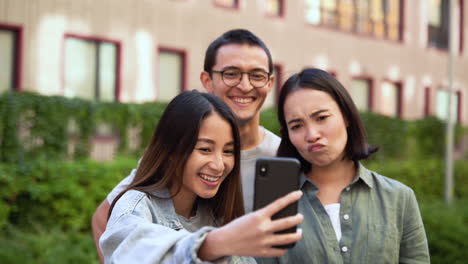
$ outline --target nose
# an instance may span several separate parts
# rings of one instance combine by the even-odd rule
[[[313,142],[317,141],[320,137],[320,133],[318,129],[316,127],[312,126],[307,126],[306,134],[305,136],[305,140],[309,142]]]
[[[209,164],[209,167],[212,169],[217,173],[221,173],[223,172],[225,168],[224,161],[222,155],[223,154],[214,154],[212,159]]]
[[[253,89],[254,89],[250,82],[248,73],[242,73],[241,75],[241,79],[238,85],[237,84],[237,88],[241,90],[242,92],[247,93]]]

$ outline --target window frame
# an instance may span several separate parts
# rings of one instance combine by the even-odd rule
[[[404,91],[403,82],[400,80],[396,81],[385,78],[384,80],[383,78],[382,84],[385,83],[389,83],[395,85],[397,89],[397,103],[396,101],[397,107],[397,113],[395,117],[402,119],[405,117],[403,117],[404,103]]]
[[[234,0],[235,2],[233,6],[230,6],[224,5],[220,3],[215,0],[212,0],[215,7],[222,8],[230,10],[239,10],[240,8],[240,0]]]
[[[363,32],[355,31],[355,29],[348,30],[339,28],[339,25],[335,26],[327,24],[322,24],[322,23],[314,25],[306,21],[304,22],[307,26],[323,28],[355,36],[374,39],[382,41],[387,41],[393,43],[403,44],[405,40],[404,38],[405,26],[405,12],[406,0],[398,0],[400,5],[399,8],[399,15],[400,13],[399,20],[400,22],[398,27],[399,29],[398,35],[398,39],[391,39],[387,37],[379,37],[372,33],[371,34]],[[323,9],[320,5],[320,12]],[[353,28],[355,27],[354,24],[357,22],[353,22]],[[357,13],[353,13],[353,15],[355,14]],[[337,17],[339,18],[339,14]]]
[[[66,68],[65,70],[66,58],[66,42],[67,38],[75,38],[80,39],[86,41],[91,41],[98,44],[104,42],[110,43],[116,45],[116,67],[115,72],[116,76],[115,83],[115,88],[114,95],[115,93],[115,98],[114,102],[120,102],[121,86],[121,76],[122,54],[122,46],[121,41],[104,37],[88,35],[79,34],[75,33],[65,33],[63,37],[62,50],[62,67],[61,65],[62,71],[61,75],[62,77],[61,83],[62,91],[62,95],[65,95],[65,76]],[[94,98],[94,100],[98,100],[98,98]],[[99,87],[94,87],[95,90]]]
[[[455,33],[459,35],[458,48],[458,54],[462,56],[464,49],[464,0],[459,0],[458,3],[459,20],[459,24],[457,28],[455,28],[459,31]],[[426,24],[427,34],[426,45],[428,49],[431,49],[446,53],[450,52],[449,51],[450,39],[450,35],[449,33],[448,39],[447,48],[443,48],[432,45],[431,46],[430,37],[429,26],[429,22],[427,19]],[[453,3],[454,5],[455,1],[449,0],[447,1],[452,1],[452,5]],[[450,23],[450,16],[449,18],[448,17]]]
[[[10,91],[22,91],[22,69],[23,47],[23,27],[19,25],[15,25],[11,24],[3,23],[0,22],[0,29],[11,31],[15,33],[15,45],[14,50],[15,48],[13,59],[13,67],[14,71],[13,76],[13,87]]]
[[[160,80],[159,79],[160,70],[159,65],[159,56],[161,52],[165,52],[176,53],[181,56],[181,77],[180,75],[181,88],[179,92],[180,93],[187,90],[187,85],[188,67],[187,69],[188,61],[188,53],[186,49],[179,48],[167,45],[158,45],[157,48],[157,66],[158,64],[157,71],[157,77],[158,75],[157,84],[157,88],[156,92],[157,96],[157,99],[159,99],[159,88],[160,90],[159,84]]]
[[[457,119],[455,120],[456,124],[461,124],[462,120],[462,108],[463,110],[462,104],[463,100],[462,99],[462,91],[458,89],[455,89],[451,91],[454,95],[457,95],[457,110],[456,108]],[[446,92],[450,94],[450,90],[445,86],[441,86],[435,91],[437,92],[442,91]],[[447,119],[443,119],[445,123],[446,120]],[[439,107],[438,104],[437,107]],[[438,115],[436,114],[435,114],[436,116]]]
[[[279,4],[279,14],[275,14],[269,13],[265,11],[265,16],[272,18],[284,18],[285,16],[285,0],[277,0]]]
[[[375,89],[374,85],[375,85],[374,79],[372,76],[366,75],[355,75],[351,77],[352,82],[354,80],[362,80],[367,81],[369,85],[368,88],[368,98],[367,102],[368,112],[373,112],[374,110],[374,101]]]
[[[431,107],[432,91],[430,87],[429,86],[425,86],[424,89],[424,112],[423,110],[424,117],[428,117],[431,116]]]

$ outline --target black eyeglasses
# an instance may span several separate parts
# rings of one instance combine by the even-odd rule
[[[255,88],[261,88],[265,86],[268,82],[270,78],[271,73],[261,70],[255,70],[247,72],[242,72],[241,70],[237,69],[230,68],[222,71],[211,70],[212,73],[220,73],[222,77],[223,82],[228,86],[233,87],[237,86],[242,80],[243,74],[247,74],[249,79],[250,84]]]

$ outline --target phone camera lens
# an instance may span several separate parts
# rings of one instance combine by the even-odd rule
[[[267,172],[267,167],[264,165],[263,164],[260,168],[260,175],[262,176],[266,176]]]

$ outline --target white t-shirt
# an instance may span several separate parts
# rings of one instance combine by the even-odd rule
[[[330,218],[331,222],[335,232],[337,239],[338,243],[340,241],[342,234],[341,230],[340,217],[340,204],[338,203],[332,203],[334,204],[329,204],[324,206],[325,209]]]
[[[253,149],[241,150],[241,173],[244,201],[244,205],[246,213],[253,211],[253,198],[255,174],[255,163],[257,158],[263,156],[275,156],[281,140],[277,135],[262,127],[260,127],[264,132],[264,137],[261,143]],[[137,170],[133,169],[130,174],[119,183],[107,196],[107,201],[111,204],[118,194],[124,190],[131,182],[135,175]]]

